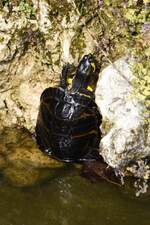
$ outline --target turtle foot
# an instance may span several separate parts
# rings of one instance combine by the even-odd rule
[[[108,182],[116,185],[121,186],[121,181],[119,177],[117,176],[116,175],[114,169],[106,164],[103,160],[97,160],[99,161],[89,162],[84,162],[81,175],[86,178],[87,178],[92,182],[100,181],[104,180],[108,181]]]

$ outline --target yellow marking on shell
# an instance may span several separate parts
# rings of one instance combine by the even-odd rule
[[[93,88],[91,86],[87,86],[87,90],[93,92]]]
[[[91,63],[92,68],[93,67],[95,73],[96,68],[95,63]]]
[[[68,78],[67,81],[68,84],[71,85],[72,85],[73,78],[72,80],[72,78]]]
[[[73,139],[84,137],[85,137],[92,134],[97,134],[97,130],[92,130],[86,133],[72,136]]]
[[[91,97],[92,96],[88,95],[82,93],[82,95],[86,97],[91,98]]]

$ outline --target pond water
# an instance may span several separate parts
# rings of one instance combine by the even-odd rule
[[[55,168],[51,168],[47,159],[36,146],[29,133],[22,130],[14,130],[6,129],[5,132],[0,135],[0,167],[1,171],[0,182],[0,225],[122,225],[150,225],[150,197],[149,192],[146,193],[137,198],[135,195],[135,191],[130,185],[122,187],[103,181],[103,182],[92,183],[87,179],[81,176],[80,175],[80,168],[73,166],[64,166],[57,168],[61,165],[54,164]]]
[[[134,193],[114,185],[104,182],[96,183],[92,183],[79,175],[78,171],[72,168],[67,170],[61,169],[58,177],[48,180],[41,184],[26,188],[17,188],[10,186],[2,179],[0,185],[0,225],[115,225],[119,224],[128,225],[150,225],[150,196],[146,195],[136,198]]]

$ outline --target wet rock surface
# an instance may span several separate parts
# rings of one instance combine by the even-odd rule
[[[64,164],[49,157],[44,154],[39,150],[30,133],[23,129],[17,129],[6,129],[0,136],[0,143],[1,141],[0,150],[0,169],[5,178],[12,184],[16,186],[28,186],[42,181],[49,178],[53,177],[53,176],[59,168],[63,168]]]

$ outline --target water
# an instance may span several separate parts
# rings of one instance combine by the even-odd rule
[[[150,195],[144,195],[138,198],[131,192],[117,186],[104,182],[97,183],[93,184],[84,178],[80,177],[78,171],[74,169],[70,169],[67,171],[62,169],[58,177],[48,180],[42,184],[27,188],[17,188],[10,186],[4,181],[1,180],[0,189],[0,225],[115,225],[119,224],[128,225],[150,225]]]
[[[7,129],[0,137],[0,169],[1,173],[0,180],[0,225],[122,225],[150,225],[150,197],[149,192],[146,193],[137,198],[133,189],[130,184],[124,187],[120,187],[104,181],[102,182],[92,183],[88,180],[80,176],[80,170],[72,166],[56,168],[52,170],[43,155],[36,147],[30,135],[24,131]]]

